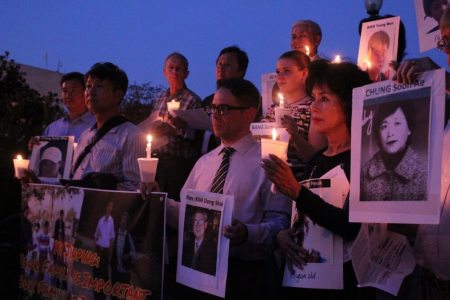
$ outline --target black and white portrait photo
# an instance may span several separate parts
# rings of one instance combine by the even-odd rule
[[[423,201],[427,199],[428,159],[428,148],[430,121],[430,102],[426,95],[430,90],[423,92],[419,91],[395,94],[395,99],[376,98],[366,102],[363,109],[363,115],[367,120],[362,129],[361,157],[360,196],[361,201]]]

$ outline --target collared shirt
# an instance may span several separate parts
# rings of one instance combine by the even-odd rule
[[[127,190],[134,191],[137,189],[140,179],[138,163],[136,158],[145,157],[145,138],[142,132],[136,126],[128,121],[109,130],[94,146],[74,172],[73,179],[81,179],[89,173],[95,172],[115,175],[119,182],[117,186],[117,190]],[[76,149],[74,155],[73,162],[76,162],[78,157],[90,142],[98,130],[95,126],[84,132]]]
[[[196,154],[194,142],[195,132],[191,127],[186,130],[179,129],[179,135],[169,137],[169,143],[155,151],[160,155],[172,155],[178,157],[188,158],[192,157]],[[154,105],[153,112],[158,111],[161,117],[168,113],[167,104],[170,101],[174,100],[180,102],[179,110],[195,109],[201,107],[201,100],[199,96],[187,88],[184,88],[172,96],[168,90],[160,94]]]
[[[90,128],[94,125],[96,121],[94,116],[88,111],[71,121],[67,114],[63,117],[49,124],[45,130],[42,135],[45,136],[74,136],[74,142],[78,143],[81,135],[84,131]]]
[[[290,199],[278,192],[274,194],[271,190],[271,183],[261,166],[261,145],[253,140],[253,136],[249,133],[230,147],[234,147],[235,151],[230,158],[230,164],[224,186],[224,194],[234,195],[234,203],[233,218],[246,224],[248,231],[248,240],[239,247],[230,248],[230,254],[248,260],[268,258],[276,243],[276,236],[279,231],[289,227],[292,202]],[[210,191],[214,177],[222,161],[222,157],[220,153],[224,146],[221,145],[199,159],[188,177],[183,189],[193,189],[199,191]]]
[[[418,264],[428,269],[443,280],[450,280],[450,120],[445,130],[443,144],[442,168],[441,183],[441,207],[440,223],[437,225],[419,225],[419,227],[414,248],[414,253]]]
[[[101,247],[104,248],[109,248],[111,240],[113,240],[115,236],[114,225],[114,221],[112,217],[108,215],[108,217],[104,215],[98,221],[95,233],[96,245]]]

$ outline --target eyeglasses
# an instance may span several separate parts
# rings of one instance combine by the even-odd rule
[[[450,43],[449,39],[445,37],[441,37],[437,42],[436,47],[437,45],[437,49],[441,51],[445,51],[446,48],[450,48],[449,41]]]
[[[222,104],[216,105],[212,104],[212,105],[205,108],[205,109],[208,114],[219,113],[220,115],[224,115],[228,114],[231,110],[244,110],[249,108],[251,107],[239,106],[231,106],[226,104]]]

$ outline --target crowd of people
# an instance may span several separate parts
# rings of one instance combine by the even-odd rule
[[[134,191],[140,188],[144,195],[157,189],[169,195],[167,225],[178,230],[180,190],[189,189],[207,192],[211,191],[233,195],[235,200],[232,225],[225,227],[222,234],[231,241],[226,292],[226,299],[385,299],[390,297],[374,288],[359,288],[349,257],[344,263],[344,290],[328,290],[281,287],[281,267],[273,252],[279,247],[288,265],[303,266],[310,261],[311,254],[295,241],[295,231],[289,227],[292,202],[296,202],[299,214],[351,243],[356,237],[362,224],[349,222],[348,195],[342,209],[330,204],[299,183],[300,179],[318,178],[337,166],[341,166],[350,182],[352,90],[373,82],[387,79],[391,74],[365,72],[351,62],[333,63],[319,57],[318,50],[322,37],[320,26],[309,19],[295,22],[291,31],[291,50],[282,54],[276,62],[277,84],[292,114],[283,118],[283,124],[290,136],[288,159],[290,165],[273,154],[261,161],[261,148],[250,132],[250,123],[260,120],[274,120],[273,106],[265,116],[261,116],[261,96],[254,84],[244,78],[249,60],[247,54],[237,46],[226,47],[219,54],[216,61],[217,90],[203,100],[188,88],[185,81],[189,74],[189,64],[186,56],[176,52],[169,54],[164,61],[163,73],[170,87],[154,102],[153,110],[163,121],[152,127],[154,138],[166,141],[152,153],[160,159],[155,184],[140,183],[137,157],[145,157],[145,138],[140,128],[120,115],[120,103],[127,89],[128,79],[124,71],[112,63],[97,63],[84,75],[75,72],[64,75],[61,81],[62,98],[67,110],[67,115],[49,125],[43,134],[59,136],[74,135],[78,145],[74,153],[71,177],[65,184],[86,187]],[[363,169],[362,179],[367,183],[362,194],[372,200],[395,196],[401,200],[410,200],[413,195],[423,199],[425,195],[423,179],[427,170],[419,163],[409,142],[412,126],[407,109],[396,105],[374,123],[380,149]],[[450,299],[450,206],[448,202],[450,178],[450,125],[446,126],[444,140],[441,201],[442,211],[439,225],[419,225],[413,247],[417,262],[416,270],[404,282],[397,299]],[[192,215],[193,238],[187,244],[182,264],[210,274],[217,272],[202,266],[197,250],[208,247],[204,236],[209,217],[203,210]],[[186,110],[204,107],[211,117],[213,131],[196,130],[180,118],[170,114],[167,103],[173,101],[179,102],[179,110]],[[439,68],[429,57],[397,61],[397,71],[393,79],[403,83],[413,83],[421,72]],[[97,252],[107,261],[115,236],[114,222],[110,216],[111,204],[104,216],[104,229],[96,228]],[[166,294],[167,299],[212,299],[216,297],[176,284],[168,271]],[[437,45],[450,57],[450,8],[444,11],[440,21],[441,39]],[[391,41],[376,32],[369,41],[368,54],[379,57]],[[118,241],[127,244],[126,226],[129,216],[124,216],[118,234]],[[395,185],[386,185],[388,170],[395,179]],[[61,233],[55,224],[55,236],[61,238]],[[38,180],[32,173],[27,180]],[[388,138],[396,133],[395,143]],[[105,277],[105,268],[97,270]],[[404,177],[413,178],[404,184]],[[37,141],[30,141],[31,148]]]

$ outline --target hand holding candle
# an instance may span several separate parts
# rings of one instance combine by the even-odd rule
[[[25,177],[25,170],[27,170],[29,165],[29,160],[23,159],[21,155],[17,155],[17,159],[13,159],[15,173],[15,177],[19,179]]]
[[[180,106],[180,102],[179,101],[175,101],[175,99],[174,99],[171,101],[167,102],[168,113],[173,114],[174,109],[175,110],[179,110]]]

